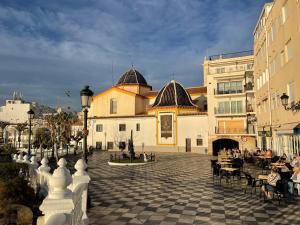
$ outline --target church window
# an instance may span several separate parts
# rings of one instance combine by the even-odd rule
[[[203,139],[198,139],[200,138],[196,139],[197,146],[203,146]]]
[[[140,124],[138,122],[136,125],[136,131],[140,131]]]
[[[117,103],[116,99],[111,99],[110,102],[110,114],[116,114],[117,112]]]
[[[119,124],[119,131],[126,131],[126,124]]]
[[[113,149],[114,143],[112,142],[107,142],[107,149]]]
[[[96,149],[98,149],[102,150],[102,142],[96,142]]]
[[[103,130],[103,125],[101,124],[97,124],[96,127],[96,132],[102,132]]]

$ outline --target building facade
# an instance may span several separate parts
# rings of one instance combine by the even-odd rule
[[[208,121],[209,125],[208,134],[208,152],[214,155],[217,155],[218,151],[224,148],[229,149],[236,148],[252,150],[256,148],[255,111],[255,107],[253,75],[253,58],[252,51],[244,52],[212,56],[205,59],[203,64],[204,78],[204,84],[207,88],[208,114]]]
[[[34,134],[37,128],[43,125],[43,115],[56,112],[55,110],[47,106],[39,104],[35,102],[27,102],[22,99],[21,93],[14,92],[12,99],[6,100],[6,104],[0,107],[0,121],[8,123],[4,130],[1,130],[0,144],[9,143],[16,147],[24,148],[28,147],[29,138],[28,125],[20,134],[17,128],[17,124],[28,124],[28,111],[33,108],[35,115],[32,121],[32,130]],[[33,140],[33,135],[31,137]]]
[[[258,146],[263,149],[272,149],[276,154],[280,155],[284,152],[290,154],[299,153],[300,145],[299,129],[298,126],[300,122],[300,112],[293,107],[300,99],[300,91],[298,87],[300,86],[300,77],[299,77],[300,63],[300,2],[296,0],[277,0],[265,5],[262,11],[254,31],[254,77],[256,84],[256,97],[257,113],[258,135]],[[288,97],[288,106],[286,108],[282,106],[281,97],[285,93]],[[291,108],[294,110],[285,110]]]
[[[88,124],[89,130],[88,145],[99,149],[112,150],[116,150],[126,148],[132,131],[133,135],[134,144],[136,151],[143,151],[186,152],[190,152],[207,153],[207,132],[208,126],[206,108],[207,108],[206,91],[206,87],[194,87],[185,89],[182,85],[175,81],[171,81],[164,86],[159,92],[151,90],[152,88],[138,71],[132,68],[121,76],[118,82],[113,86],[104,91],[93,96],[89,116]]]

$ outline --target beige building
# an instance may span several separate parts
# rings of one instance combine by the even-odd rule
[[[136,150],[141,151],[191,152],[207,153],[207,133],[208,126],[206,108],[207,110],[206,91],[206,87],[201,87],[183,88],[183,86],[175,81],[169,81],[159,92],[151,90],[152,88],[138,71],[132,68],[121,76],[118,82],[112,87],[93,96],[88,121],[89,128],[88,145],[99,149],[118,150],[119,147],[126,146],[132,130],[133,132],[134,145]]]
[[[207,88],[208,114],[208,121],[209,125],[208,134],[208,151],[214,155],[217,155],[218,151],[224,148],[229,149],[236,148],[252,150],[256,148],[255,115],[255,107],[253,77],[253,58],[252,51],[247,52],[242,52],[212,56],[205,59],[203,64],[204,78],[204,84]]]
[[[258,134],[258,146],[262,148],[274,150],[276,154],[280,155],[284,152],[290,154],[298,152],[299,154],[300,144],[299,130],[300,116],[299,108],[295,107],[296,103],[300,100],[300,84],[300,78],[299,74],[300,68],[300,1],[296,0],[277,0],[265,5],[262,11],[254,31],[254,75],[256,90],[256,95]],[[288,101],[288,105],[285,110],[280,99],[284,92],[289,96]]]

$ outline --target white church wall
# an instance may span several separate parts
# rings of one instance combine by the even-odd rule
[[[186,139],[189,138],[191,139],[191,151],[193,152],[202,153],[206,153],[206,151],[208,147],[208,119],[207,115],[191,115],[187,116],[179,116],[177,117],[178,129],[178,145],[180,149],[180,151],[185,151],[186,143]],[[201,145],[197,145],[197,139],[202,139],[202,143]]]
[[[131,134],[131,130],[133,131],[133,135],[134,145],[140,148],[144,144],[145,148],[151,148],[155,145],[156,141],[156,126],[155,117],[136,117],[132,118],[113,118],[97,119],[93,119],[90,123],[88,141],[88,145],[93,145],[91,146],[96,147],[98,141],[102,143],[102,149],[108,149],[107,142],[113,142],[113,150],[118,150],[118,142],[126,142],[126,146]],[[126,124],[126,131],[119,131],[119,124]],[[97,131],[97,125],[102,125],[102,132]],[[137,131],[137,124],[139,124],[140,130],[141,131]]]

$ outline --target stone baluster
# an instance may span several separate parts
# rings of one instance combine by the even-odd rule
[[[49,174],[50,168],[48,165],[48,161],[49,162],[47,158],[45,157],[44,157],[41,162],[41,166],[38,169],[39,176],[40,192],[39,194],[42,196],[46,196],[48,193],[47,178],[51,175]]]
[[[52,176],[50,177],[49,184],[51,190],[49,193],[49,197],[52,199],[60,199],[70,195],[71,191],[68,189],[67,188],[72,182],[72,178],[70,172],[66,167],[67,163],[65,159],[63,158],[61,158],[57,163],[59,167],[54,171]]]
[[[17,154],[13,154],[13,161],[16,162],[17,162],[18,158],[18,155]]]
[[[38,163],[36,157],[37,156],[32,156],[31,158],[31,162],[30,163],[34,169],[37,169],[38,167]]]
[[[28,158],[28,155],[25,155],[23,158],[23,163],[31,164],[30,163],[30,162]]]
[[[87,165],[83,159],[80,159],[76,162],[75,167],[76,171],[73,175],[73,185],[72,183],[73,189],[78,185],[81,184],[85,184],[85,186],[84,190],[82,194],[82,210],[83,214],[82,219],[84,224],[88,224],[88,219],[86,211],[87,209],[87,204],[88,186],[89,181],[90,183],[90,178],[87,172],[86,173]]]
[[[58,168],[54,171],[53,175],[49,177],[49,194],[44,200],[39,209],[43,212],[45,220],[45,224],[55,224],[59,225],[60,223],[59,221],[55,221],[59,218],[59,214],[60,215],[71,215],[74,209],[74,205],[73,201],[72,192],[67,188],[72,182],[72,178],[69,171],[66,167],[66,160],[62,158],[58,162]],[[67,224],[72,224],[70,220]],[[70,219],[69,216],[66,217]]]
[[[23,154],[21,152],[18,156],[18,160],[17,158],[16,162],[21,163],[23,162]]]

